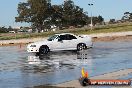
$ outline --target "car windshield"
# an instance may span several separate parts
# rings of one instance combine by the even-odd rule
[[[51,36],[46,40],[50,41],[54,40],[58,35],[54,35],[52,36]]]

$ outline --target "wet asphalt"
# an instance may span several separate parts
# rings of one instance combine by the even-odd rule
[[[108,42],[94,42],[94,44],[93,48],[79,52],[73,51],[67,51],[51,52],[47,55],[41,56],[36,56],[32,54],[27,53],[26,50],[26,46],[23,45],[21,48],[18,44],[18,46],[6,46],[0,47],[0,88],[19,88],[32,87],[36,88],[38,87],[42,87],[38,85],[49,85],[61,83],[63,82],[72,80],[77,79],[81,76],[81,70],[83,66],[87,72],[88,71],[90,77],[118,70],[123,69],[132,68],[132,41],[110,41]],[[123,79],[128,78],[132,78],[132,77],[131,73],[129,76],[123,78]]]

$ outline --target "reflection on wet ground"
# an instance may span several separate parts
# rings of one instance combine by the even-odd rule
[[[89,65],[93,64],[91,62],[91,58],[89,54],[87,54],[87,50],[85,51],[78,52],[74,51],[67,51],[51,52],[50,54],[42,56],[28,56],[28,64],[31,64],[27,66],[26,66],[24,70],[25,71],[29,71],[29,67],[31,72],[31,68],[32,70],[33,71],[46,73],[47,72],[56,71],[62,69],[73,69],[78,66],[85,65]],[[90,60],[87,60],[88,59]]]
[[[83,51],[79,52],[73,51],[66,51],[52,52],[47,55],[41,56],[37,56],[30,54],[27,53],[24,46],[21,48],[17,46],[0,47],[0,88],[8,88],[6,87],[15,88],[32,87],[34,86],[48,84],[54,84],[63,82],[79,78],[81,74],[80,73],[81,68],[83,67],[88,71],[90,76],[100,75],[101,74],[105,73],[122,69],[131,68],[132,68],[132,58],[131,60],[132,52],[132,41],[126,41],[128,42],[123,41],[120,41],[116,42],[95,42],[93,48]],[[131,74],[126,78],[132,78]]]

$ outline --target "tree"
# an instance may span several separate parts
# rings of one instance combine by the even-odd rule
[[[115,19],[110,19],[109,23],[111,24],[116,23]]]
[[[93,25],[98,24],[96,23],[101,24],[103,24],[101,23],[105,20],[104,19],[103,17],[99,15],[100,16],[93,16],[92,19]],[[91,17],[88,17],[87,20],[87,24],[91,24]]]
[[[63,8],[63,14],[62,12],[63,16],[63,25],[65,26],[69,26],[70,24],[70,27],[74,18],[73,16],[74,14],[73,15],[74,6],[74,2],[70,0],[66,0],[68,1],[64,1]]]
[[[52,25],[56,25],[57,27],[61,27],[62,23],[62,14],[63,10],[62,5],[52,5],[52,8],[51,6],[52,11],[51,20],[49,20],[48,24]]]
[[[51,5],[51,0],[27,0],[27,2],[20,2],[18,5],[18,15],[19,16],[15,17],[15,21],[18,22],[24,22],[31,23],[31,25],[33,28],[37,28],[40,31],[45,28],[51,28],[48,26],[54,25],[58,27],[69,27],[71,26],[78,27],[78,25],[84,26],[84,25],[88,24],[90,19],[87,14],[87,13],[84,12],[83,9],[76,5],[74,3],[72,0],[68,0],[64,1],[65,2],[61,5]],[[93,17],[93,19],[95,24],[99,22],[99,23],[103,21],[104,19],[103,20],[102,16],[97,16],[99,17]]]
[[[86,21],[87,16],[83,11],[83,9],[78,6],[75,5],[73,1],[69,0],[65,1],[64,2],[63,7],[63,11],[62,15],[64,15],[62,17],[63,21],[63,25],[66,26],[70,26],[85,25],[87,21],[87,19]]]
[[[74,16],[73,25],[78,26],[76,25],[80,25],[83,26],[87,24],[87,20],[85,19],[88,19],[87,13],[86,15],[84,11],[83,13],[83,9],[78,6],[75,6],[74,11]]]
[[[13,31],[13,29],[10,25],[8,28],[8,31]]]
[[[132,19],[132,13],[128,12],[125,12],[124,15],[121,20],[126,21],[131,21]]]
[[[125,12],[123,18],[122,16],[122,20],[129,20],[130,16],[130,13],[129,12]]]
[[[0,33],[7,33],[8,31],[7,27],[6,29],[5,26],[2,27],[0,27]]]
[[[98,22],[101,23],[105,20],[104,19],[103,17],[99,15],[98,18]]]
[[[16,19],[16,22],[26,22],[30,23],[28,22],[32,23],[32,27],[33,25],[34,27],[39,29],[39,31],[43,29],[45,20],[50,16],[50,9],[51,5],[50,0],[29,0],[25,3],[26,2],[20,2],[18,5],[18,17],[14,18]]]

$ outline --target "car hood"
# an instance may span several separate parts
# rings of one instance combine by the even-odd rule
[[[35,45],[37,46],[44,45],[48,45],[48,44],[52,42],[50,41],[49,41],[46,39],[44,40],[39,41],[37,42],[31,43],[27,46]]]
[[[80,35],[78,36],[82,38],[87,37],[91,37],[88,35]]]

